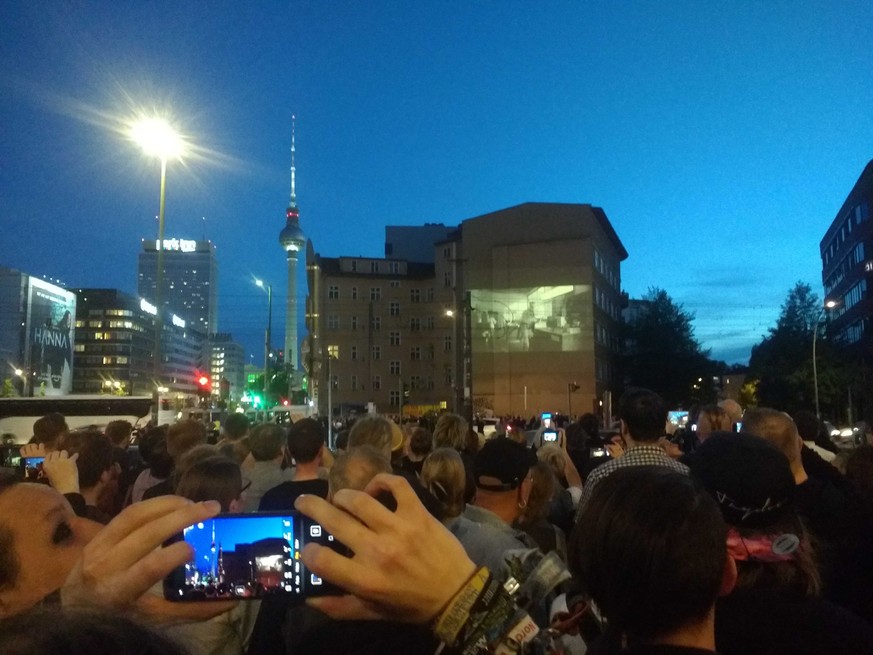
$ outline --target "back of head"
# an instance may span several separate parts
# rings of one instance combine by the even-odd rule
[[[204,425],[198,421],[193,419],[185,419],[170,426],[167,431],[167,451],[174,460],[177,460],[183,453],[197,445],[205,444],[207,439],[206,430]]]
[[[115,446],[125,448],[129,445],[131,434],[134,426],[128,421],[124,420],[115,420],[109,422],[106,426],[104,432],[110,439]]]
[[[140,455],[151,471],[152,476],[159,479],[165,479],[172,473],[174,466],[173,460],[167,451],[166,434],[165,426],[149,428],[139,441],[139,449]]]
[[[634,388],[626,391],[620,398],[618,406],[619,416],[626,425],[630,435],[635,441],[650,442],[657,441],[664,433],[667,420],[667,410],[663,399],[656,393],[648,389]]]
[[[464,496],[466,481],[466,474],[464,464],[458,451],[449,447],[436,449],[428,455],[423,464],[421,474],[421,482],[437,499],[441,503],[446,517],[453,518],[460,515],[465,507]]]
[[[176,463],[174,472],[177,480],[192,466],[205,459],[217,456],[222,454],[218,446],[204,443],[193,447],[181,455]]]
[[[314,461],[320,452],[325,442],[325,436],[323,428],[315,419],[305,418],[293,424],[288,431],[287,441],[288,449],[297,464],[305,464]]]
[[[364,445],[369,445],[381,451],[389,457],[395,446],[402,445],[402,433],[396,425],[384,416],[376,415],[370,415],[358,419],[352,427],[349,434],[348,447],[352,449]]]
[[[590,413],[585,413],[579,419],[578,424],[588,437],[597,438],[599,433],[599,422],[596,416]]]
[[[232,459],[219,455],[214,455],[201,460],[190,466],[180,477],[175,490],[176,494],[196,502],[215,500],[221,503],[222,512],[228,512],[232,502],[240,497],[242,490],[242,478],[239,465]]]
[[[59,413],[50,413],[35,421],[33,427],[33,437],[32,442],[42,444],[51,449],[55,448],[60,437],[68,431],[68,427],[64,416]]]
[[[565,461],[565,457],[561,447],[553,443],[545,445],[536,452],[538,460],[544,462],[550,466],[557,479],[561,479],[564,475]]]
[[[466,420],[462,417],[456,414],[450,413],[444,413],[439,418],[434,429],[433,436],[433,442],[434,448],[448,447],[460,451],[466,450],[467,445],[467,435],[469,428]]]
[[[806,410],[802,410],[793,414],[792,418],[796,426],[797,430],[803,441],[816,441],[821,431],[821,423],[814,413]]]
[[[433,450],[433,439],[432,434],[425,428],[421,427],[417,427],[413,429],[409,442],[409,449],[412,454],[418,457],[425,457]]]
[[[791,463],[800,461],[800,450],[801,446],[798,431],[793,421],[789,415],[774,409],[762,407],[748,409],[744,415],[743,426],[743,431],[761,438],[769,442],[781,451]]]
[[[82,489],[92,489],[100,480],[102,475],[109,470],[113,462],[113,445],[109,438],[98,430],[89,429],[75,430],[63,436],[59,443],[60,448],[68,451],[69,455],[78,454],[76,463],[79,475],[79,484]]]
[[[543,519],[548,515],[552,501],[560,486],[552,468],[547,462],[538,461],[531,468],[532,483],[526,506],[522,510],[519,522],[523,525],[528,525]]]
[[[339,457],[331,468],[328,475],[329,485],[329,492],[331,497],[338,491],[344,489],[363,490],[378,473],[391,473],[392,469],[390,461],[381,450],[366,444],[351,449]]]
[[[726,558],[726,528],[715,501],[689,477],[662,467],[632,467],[614,471],[597,486],[574,531],[568,551],[569,563],[584,591],[594,599],[616,635],[625,635],[630,643],[652,640],[704,619],[711,611],[721,587]]]
[[[743,410],[737,401],[729,398],[728,399],[724,399],[718,402],[718,406],[726,412],[732,425],[734,423],[741,422],[743,415]]]
[[[513,493],[522,483],[528,475],[531,467],[537,462],[536,455],[522,445],[505,437],[498,437],[488,441],[475,456],[473,464],[473,470],[476,486],[480,490],[492,493]]]
[[[285,429],[277,424],[269,423],[265,423],[257,426],[253,429],[248,439],[249,443],[250,453],[255,461],[272,461],[281,455],[283,447],[287,440],[287,435]]]
[[[727,412],[717,405],[707,405],[700,408],[697,419],[697,426],[698,439],[718,431],[730,431],[732,426],[732,422]]]
[[[249,421],[245,414],[241,413],[231,413],[226,417],[222,426],[223,433],[231,440],[238,440],[246,436],[249,430]]]

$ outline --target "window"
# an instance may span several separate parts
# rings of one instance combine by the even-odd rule
[[[339,345],[328,345],[327,349],[328,353],[328,356],[335,359],[339,359]]]
[[[453,376],[451,366],[447,365],[444,368],[444,387],[451,387],[453,384]]]
[[[443,249],[443,258],[447,260],[451,259],[451,253],[452,249],[451,246],[444,246]]]
[[[411,318],[410,321],[410,330],[414,332],[421,331],[421,318]]]
[[[393,407],[398,407],[400,403],[399,398],[400,400],[399,391],[393,389],[389,391],[389,405]]]
[[[374,375],[372,379],[372,389],[377,391],[381,389],[381,376],[377,375]]]
[[[450,336],[445,336],[444,339],[444,352],[451,352],[452,350],[452,337]]]
[[[389,316],[400,316],[400,302],[389,302]]]
[[[371,261],[370,264],[370,272],[373,273],[378,273],[379,271],[379,262],[377,261]]]
[[[410,349],[410,359],[413,361],[421,361],[421,349],[419,346],[415,346]]]
[[[356,316],[352,316],[351,318],[350,325],[352,330],[357,330],[358,328],[358,317]]]
[[[401,375],[401,362],[398,360],[392,360],[389,365],[389,371],[391,375],[397,376]]]
[[[420,389],[424,388],[421,377],[416,375],[410,376],[410,389],[414,390],[416,389]]]
[[[350,349],[350,359],[353,361],[357,361],[357,346],[351,346]]]
[[[358,298],[358,289],[356,286],[351,288],[351,299],[353,300],[357,300]]]
[[[435,321],[433,316],[430,316],[426,317],[426,328],[429,330],[433,330],[435,325]]]
[[[392,274],[399,274],[400,272],[400,266],[399,262],[393,261],[389,263],[389,272]]]
[[[389,331],[389,342],[391,346],[401,346],[401,335],[400,331]]]
[[[451,287],[452,285],[452,277],[451,272],[445,272],[444,275],[444,287]]]
[[[381,287],[370,287],[370,300],[377,301],[381,300]]]
[[[357,260],[351,260],[350,265],[351,271],[353,272],[357,272]]]
[[[339,300],[339,286],[331,285],[328,290],[328,298],[332,300]]]
[[[400,288],[402,283],[398,280],[391,280],[389,284],[390,288]]]
[[[358,389],[358,376],[356,375],[351,375],[350,380],[350,387],[353,391]]]
[[[372,346],[372,359],[375,360],[380,360],[381,358],[381,347],[377,345],[373,345],[375,346]]]
[[[379,316],[374,316],[372,320],[372,329],[375,331],[379,331],[381,328],[381,317]]]
[[[420,289],[410,289],[410,298],[411,302],[415,303],[419,303],[421,300],[421,293]]]
[[[426,290],[426,294],[425,296],[426,302],[433,302],[434,300],[434,288],[431,287]]]
[[[328,319],[327,326],[329,330],[335,330],[339,329],[339,316],[332,314],[328,315]]]

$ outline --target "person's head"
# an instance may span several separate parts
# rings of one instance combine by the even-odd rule
[[[434,448],[450,447],[460,452],[466,450],[467,444],[468,423],[464,418],[456,414],[450,413],[444,413],[438,418],[433,434],[433,442]]]
[[[297,465],[313,463],[320,457],[325,440],[324,428],[315,420],[308,417],[294,423],[288,431],[287,440],[288,450]]]
[[[390,461],[381,450],[369,445],[365,444],[351,449],[337,458],[328,475],[329,489],[329,498],[333,497],[336,492],[343,489],[363,490],[378,473],[391,473],[392,469]]]
[[[769,586],[791,588],[803,593],[815,594],[821,586],[808,537],[796,513],[794,502],[796,486],[788,461],[784,454],[770,442],[749,433],[717,432],[700,445],[691,461],[691,473],[716,501],[729,528],[728,548],[739,569],[738,588]]]
[[[218,446],[204,443],[193,447],[181,455],[175,466],[174,475],[175,482],[178,482],[179,478],[190,468],[199,462],[222,454]]]
[[[521,511],[518,521],[521,525],[529,525],[547,517],[552,501],[560,486],[552,467],[547,462],[539,461],[530,468],[531,478],[531,489],[526,506]]]
[[[732,422],[727,412],[717,405],[707,405],[700,408],[697,419],[697,423],[696,434],[700,442],[709,437],[713,432],[724,431],[730,431],[732,427]]]
[[[171,475],[174,467],[174,461],[167,451],[166,430],[164,426],[149,428],[141,438],[139,442],[139,449],[140,455],[150,470],[152,476],[158,479],[165,479]]]
[[[425,428],[421,427],[417,427],[412,430],[408,446],[410,459],[417,461],[424,459],[433,449],[433,439],[432,434]]]
[[[536,462],[536,456],[524,446],[507,438],[497,438],[489,440],[476,455],[473,464],[473,473],[476,486],[476,504],[492,511],[508,523],[514,522],[527,504],[531,489],[530,469]]]
[[[239,512],[242,507],[241,498],[243,485],[240,467],[236,461],[221,455],[213,455],[197,462],[192,465],[181,475],[176,486],[175,494],[196,502],[214,500],[219,502],[223,512]]]
[[[35,421],[33,427],[33,437],[31,442],[44,445],[47,451],[57,449],[57,443],[61,437],[69,431],[69,429],[64,416],[59,413],[50,413]]]
[[[633,440],[639,442],[656,442],[664,433],[667,420],[667,411],[666,406],[661,396],[651,390],[639,388],[633,388],[626,391],[619,400],[618,410],[621,421],[623,436],[628,436]]]
[[[726,412],[730,421],[731,425],[725,429],[730,430],[734,423],[742,421],[743,415],[743,410],[739,403],[733,399],[727,398],[729,399],[724,399],[718,402],[718,406]]]
[[[349,430],[345,429],[339,431],[336,435],[335,440],[335,447],[338,451],[343,452],[348,449]]]
[[[801,454],[802,442],[797,429],[792,419],[789,415],[771,408],[759,407],[748,409],[744,416],[743,431],[766,440],[778,448],[785,456],[794,469],[801,465]]]
[[[113,420],[108,423],[104,431],[106,435],[110,439],[114,446],[126,449],[130,443],[130,438],[133,430],[133,426],[129,421],[123,420]]]
[[[66,499],[48,485],[19,482],[12,476],[0,476],[0,619],[15,615],[31,607],[63,585],[86,543],[94,533],[94,524],[76,517]]]
[[[59,442],[60,449],[66,450],[70,455],[77,454],[76,464],[78,469],[79,485],[83,491],[90,490],[109,483],[112,478],[113,464],[113,445],[109,438],[98,430],[90,429],[69,431]]]
[[[195,446],[207,443],[207,438],[205,426],[200,422],[194,419],[186,419],[177,422],[169,427],[167,431],[167,450],[170,456],[177,462],[180,456]]]
[[[536,452],[537,459],[549,465],[557,480],[563,480],[566,462],[564,453],[560,446],[551,443],[545,445]]]
[[[392,421],[381,415],[368,415],[357,420],[351,429],[349,435],[348,448],[352,449],[364,445],[369,445],[381,451],[390,459],[393,452],[400,449],[403,444],[403,435],[399,427]]]
[[[8,621],[0,632],[0,651],[6,655],[53,655],[58,652],[67,655],[119,655],[123,653],[136,653],[140,655],[186,655],[187,651],[168,637],[116,612],[99,612],[92,610],[65,607],[61,612],[58,608],[40,608],[16,617],[14,621]]]
[[[578,421],[578,424],[588,437],[596,439],[599,433],[599,421],[595,415],[591,413],[586,413],[581,416]]]
[[[287,434],[284,428],[276,424],[270,423],[265,423],[256,426],[252,431],[248,439],[250,452],[255,461],[271,461],[279,459],[283,454],[283,449],[287,441]]]
[[[598,484],[572,535],[568,552],[568,562],[583,590],[594,599],[616,638],[625,637],[629,644],[652,642],[687,627],[699,625],[711,617],[717,596],[730,592],[736,574],[726,552],[727,529],[715,501],[689,477],[666,467],[627,467],[616,470]]]
[[[241,413],[231,413],[226,417],[222,426],[222,434],[232,441],[236,441],[245,437],[249,431],[249,421],[245,414]]]
[[[806,410],[802,410],[793,414],[792,417],[798,432],[802,440],[813,442],[817,440],[822,429],[821,422],[814,413]]]
[[[458,516],[463,512],[465,505],[464,497],[466,481],[465,467],[458,451],[449,447],[436,449],[427,456],[422,466],[421,477],[422,484],[428,489],[441,504],[446,518],[453,518]]]

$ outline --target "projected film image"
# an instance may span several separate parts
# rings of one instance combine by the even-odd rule
[[[495,290],[478,290],[472,292],[472,343],[474,351],[483,352],[534,353],[579,351],[582,346],[582,324],[586,305],[590,315],[590,287],[586,285],[560,285],[556,286]]]
[[[184,530],[184,540],[194,548],[195,556],[184,566],[184,578],[176,592],[180,599],[195,600],[234,598],[257,598],[282,593],[294,593],[300,590],[300,562],[294,531],[295,518],[291,516],[242,516],[220,517],[196,524]]]

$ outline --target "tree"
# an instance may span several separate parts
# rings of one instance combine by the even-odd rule
[[[624,325],[624,352],[618,361],[620,372],[619,377],[625,386],[637,386],[649,388],[661,394],[670,408],[686,405],[693,401],[714,401],[715,397],[710,382],[717,366],[708,359],[708,351],[703,351],[695,338],[692,323],[694,316],[672,300],[665,290],[658,288],[651,288],[639,303],[639,308]],[[702,393],[713,397],[700,398]]]
[[[852,373],[852,365],[827,338],[821,326],[824,316],[821,301],[809,284],[798,282],[789,291],[776,323],[751,351],[749,378],[756,382],[757,404],[790,412],[815,409],[815,389],[812,356],[813,337],[818,329],[816,358],[820,405],[829,416],[840,403]]]

